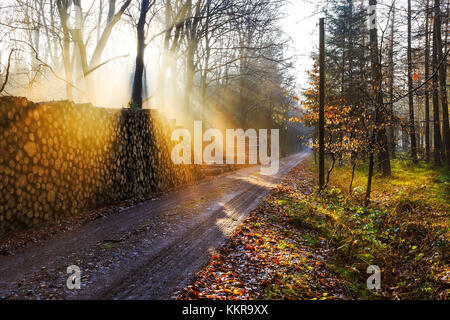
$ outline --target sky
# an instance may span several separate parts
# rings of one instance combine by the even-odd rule
[[[301,0],[292,0],[286,1],[285,10],[285,18],[280,22],[284,31],[292,40],[291,47],[286,55],[289,56],[295,56],[296,60],[295,67],[295,72],[297,79],[299,89],[304,88],[307,84],[307,77],[306,72],[311,69],[313,65],[313,61],[311,57],[311,53],[318,50],[319,38],[319,14],[317,14],[317,1]]]
[[[306,72],[312,68],[313,64],[310,53],[318,51],[318,42],[319,38],[318,23],[320,15],[318,8],[319,1],[315,0],[282,0],[285,2],[284,11],[284,17],[280,22],[284,32],[292,39],[290,47],[286,53],[286,57],[295,57],[295,63],[293,72],[296,75],[299,92],[307,86],[307,76]],[[129,54],[128,58],[115,61],[109,64],[109,66],[118,66],[128,65],[132,66],[134,63],[134,45],[130,47],[129,29],[123,30],[117,29],[117,33],[113,33],[111,42],[114,46],[108,45],[103,56],[111,56]],[[103,103],[109,104],[114,102],[109,100],[119,101],[123,100],[113,93],[117,91],[114,85],[111,88],[111,94],[105,94],[111,98]],[[98,0],[85,0],[85,7],[88,8],[90,3]],[[109,78],[122,78],[118,74],[112,73]],[[147,53],[158,52],[148,47]],[[128,91],[125,95],[129,95]],[[0,0],[2,2],[7,0]]]
[[[311,0],[285,0],[284,12],[285,16],[281,23],[282,27],[285,32],[292,40],[291,47],[285,56],[295,56],[296,60],[295,71],[300,87],[306,86],[306,71],[311,69],[313,63],[310,55],[312,51],[317,51],[318,39],[318,22],[319,16],[317,13],[317,1]],[[130,51],[128,40],[129,36],[125,37],[123,35],[113,35],[115,47],[120,47],[125,50],[120,50],[120,54],[126,53]],[[85,0],[85,7],[88,8],[92,2],[97,0]],[[9,0],[0,0],[2,4]],[[110,48],[106,48],[106,53],[110,50]],[[130,58],[128,62],[132,62],[133,58]]]

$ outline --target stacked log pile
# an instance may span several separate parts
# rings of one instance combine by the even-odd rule
[[[75,105],[70,102],[33,103],[24,98],[5,97],[0,99],[0,236],[7,231],[27,228],[42,222],[60,217],[81,214],[82,212],[128,199],[143,197],[150,194],[188,183],[199,178],[199,170],[196,166],[174,165],[170,157],[171,151],[175,143],[170,141],[173,125],[151,110],[109,109],[93,107],[92,105]]]

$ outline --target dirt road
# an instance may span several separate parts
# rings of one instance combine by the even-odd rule
[[[190,283],[194,275],[210,258],[216,248],[220,247],[246,217],[249,213],[289,170],[303,160],[307,153],[300,153],[281,160],[279,173],[274,176],[264,176],[259,173],[259,167],[253,167],[222,175],[208,181],[176,190],[158,198],[149,200],[128,208],[121,208],[120,213],[107,216],[93,221],[69,231],[60,233],[48,240],[29,245],[8,256],[0,256],[0,299],[167,299],[174,298],[177,292]],[[66,285],[67,269],[69,265],[77,265],[81,270],[81,290],[69,290]]]

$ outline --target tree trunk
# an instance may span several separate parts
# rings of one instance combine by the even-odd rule
[[[384,127],[377,128],[384,120],[384,116],[380,113],[380,109],[383,104],[383,99],[381,89],[382,82],[381,65],[379,60],[378,43],[376,21],[375,21],[370,31],[370,42],[372,83],[372,87],[374,92],[375,112],[375,124],[371,134],[371,141],[370,146],[368,183],[367,184],[365,204],[368,205],[370,201],[371,187],[373,174],[374,160],[374,153],[376,148],[377,136],[381,148],[379,156],[382,173],[383,176],[390,176],[391,172],[389,157],[389,153],[387,149],[387,139]],[[370,0],[369,2],[370,6],[374,6],[376,9],[377,1],[375,0]]]
[[[430,160],[430,116],[429,93],[429,87],[428,82],[425,87],[425,139],[426,161],[429,162]],[[429,66],[430,46],[429,31],[430,33],[429,18],[429,0],[427,0],[426,9],[426,16],[425,51],[425,79],[429,79]]]
[[[146,16],[149,9],[149,0],[142,0],[141,6],[140,17],[137,26],[137,48],[136,65],[133,84],[132,95],[132,101],[131,108],[142,109],[142,93],[144,65],[145,39],[145,30]]]
[[[371,191],[373,174],[374,162],[374,152],[373,147],[375,144],[375,133],[372,133],[371,140],[371,144],[370,146],[371,148],[369,156],[369,164],[368,179],[366,191],[365,200],[365,206],[368,206],[370,202]]]
[[[391,121],[393,122],[395,114],[394,113],[394,106],[393,102],[394,98],[394,35],[395,13],[395,3],[394,1],[392,10],[391,29],[390,47],[389,58],[390,67],[389,92],[389,98],[390,100],[389,109]],[[396,146],[395,129],[393,123],[389,125],[388,136],[388,141],[390,154],[393,159],[397,156],[395,151]]]
[[[324,113],[325,86],[325,36],[324,18],[320,18],[320,22],[320,71],[319,82],[320,80],[319,115],[319,187],[321,190],[324,186],[325,180],[325,176],[324,143],[325,130],[324,128],[325,124]]]
[[[171,35],[174,27],[175,21],[173,21],[173,12],[171,4],[171,0],[165,0],[165,30],[163,46],[163,50],[161,54],[161,63],[160,63],[157,75],[156,102],[156,107],[160,109],[165,109],[165,95],[167,74],[170,64],[168,54],[169,56],[170,43]]]
[[[434,163],[437,167],[441,165],[441,144],[440,121],[439,99],[438,94],[438,76],[437,74],[432,78],[433,98],[433,115],[434,147]],[[436,29],[436,19],[434,19],[433,32],[433,51],[432,62],[433,70],[436,70],[438,65],[437,57],[438,57],[437,39],[436,34],[437,34]]]
[[[125,11],[129,6],[132,0],[127,0],[122,6],[119,11],[115,13],[115,0],[110,0],[108,15],[106,27],[101,34],[98,41],[97,45],[96,45],[89,64],[89,70],[90,70],[96,67],[100,64],[100,60],[103,52],[107,44],[111,34],[114,27],[120,20],[122,16]]]
[[[384,125],[386,121],[386,116],[382,108],[383,102],[383,98],[381,89],[382,87],[382,77],[381,64],[378,47],[378,42],[377,27],[370,29],[370,46],[372,70],[372,83],[374,92],[375,110],[375,119],[377,128],[375,134],[378,139],[380,149],[378,155],[380,169],[383,177],[387,177],[391,175],[391,171],[386,130]],[[377,1],[370,1],[371,5],[376,5]]]
[[[194,59],[195,54],[197,50],[198,42],[198,38],[197,31],[200,17],[200,6],[201,2],[199,0],[196,5],[194,17],[189,19],[186,23],[186,30],[188,46],[187,50],[186,73],[186,81],[184,102],[185,116],[185,120],[188,121],[191,116],[196,116],[190,112],[195,111],[196,110],[191,110],[191,97],[193,93],[194,85],[195,68]],[[189,13],[189,17],[191,16]]]
[[[356,161],[353,161],[352,167],[352,171],[351,180],[349,186],[349,195],[353,194],[352,193],[352,189],[354,178],[356,166]]]
[[[190,115],[190,109],[191,97],[194,85],[194,57],[195,53],[194,44],[195,41],[189,41],[187,55],[186,60],[187,58],[186,65],[186,80],[184,100],[184,105],[185,119],[187,120]]]
[[[450,130],[449,125],[448,102],[447,98],[446,75],[446,60],[445,58],[439,69],[439,82],[441,103],[443,119],[443,139],[445,150],[446,155],[447,165],[450,166]],[[437,57],[437,61],[440,62],[442,61],[444,57],[442,51],[443,46],[442,44],[441,25],[442,27],[441,19],[440,2],[439,0],[435,0],[435,29],[436,37]]]
[[[409,123],[411,150],[411,156],[414,162],[417,162],[417,149],[415,128],[414,115],[414,97],[412,93],[408,95],[409,101]],[[408,0],[408,37],[407,35],[408,40],[407,51],[408,73],[408,90],[410,93],[413,89],[412,68],[412,59],[411,36],[411,0]]]
[[[66,96],[67,100],[73,100],[73,95],[72,88],[70,84],[73,80],[71,59],[70,58],[70,35],[68,27],[68,11],[67,13],[68,8],[65,1],[59,0],[57,3],[58,11],[60,18],[61,24],[63,31],[63,43],[62,56],[65,73],[65,80],[69,83],[66,83]]]
[[[116,0],[109,0],[109,4],[107,20],[107,24],[109,24],[112,20],[114,16],[115,12]]]
[[[208,28],[210,21],[210,10],[211,0],[208,0],[206,6],[207,4],[206,20],[205,25],[206,23],[205,34],[205,53],[204,70],[202,76],[202,92],[201,111],[201,115],[200,117],[203,122],[205,122],[205,110],[207,102],[206,96],[207,94],[207,79],[209,71],[208,72],[209,67],[211,50],[210,43],[211,38],[209,34]]]

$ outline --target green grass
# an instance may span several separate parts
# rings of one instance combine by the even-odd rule
[[[421,161],[416,164],[409,160],[399,160],[391,160],[391,166],[392,176],[388,178],[382,178],[376,174],[373,183],[373,189],[375,196],[379,194],[390,195],[397,193],[399,197],[405,198],[411,196],[417,201],[423,201],[424,204],[436,205],[448,208],[450,201],[450,170],[447,168],[436,168],[431,165]],[[351,168],[348,166],[343,166],[335,169],[331,177],[331,185],[336,186],[348,195],[349,193],[349,183],[351,179]],[[364,193],[367,182],[367,166],[364,164],[357,166],[352,191],[357,196]]]
[[[448,265],[449,231],[449,173],[444,169],[437,169],[422,162],[415,166],[410,162],[399,160],[392,161],[393,176],[389,178],[374,177],[371,205],[365,207],[363,201],[367,167],[359,166],[355,174],[354,190],[350,193],[348,189],[352,168],[345,166],[337,166],[327,189],[319,194],[317,190],[317,169],[311,159],[294,168],[284,182],[272,191],[241,228],[237,230],[217,259],[213,259],[188,293],[189,297],[215,298],[219,296],[228,298],[307,299],[448,299],[450,270]],[[368,278],[367,269],[372,264],[381,268],[381,289],[376,291],[368,290],[366,283]],[[240,289],[254,286],[255,282],[261,285],[243,294]]]
[[[372,204],[367,207],[362,205],[367,177],[364,165],[356,170],[353,191],[349,193],[348,186],[351,176],[351,167],[343,166],[335,169],[328,188],[320,195],[314,193],[300,200],[296,194],[284,195],[277,203],[291,218],[291,224],[302,231],[302,238],[312,246],[324,246],[317,239],[325,239],[325,247],[331,252],[326,267],[346,279],[347,294],[353,298],[376,299],[380,298],[425,299],[447,298],[449,285],[448,280],[442,280],[450,271],[445,259],[445,253],[449,246],[449,214],[450,210],[449,191],[450,173],[444,168],[435,168],[423,162],[416,164],[403,160],[393,160],[392,165],[392,177],[388,178],[375,177],[373,183]],[[377,292],[366,289],[366,270],[369,265],[378,265],[382,271],[382,289]],[[294,292],[278,292],[272,285],[271,292],[296,297]],[[293,282],[290,275],[286,275],[284,280],[276,282],[284,289],[283,281]],[[307,166],[312,173],[317,171],[314,162],[310,161]]]

